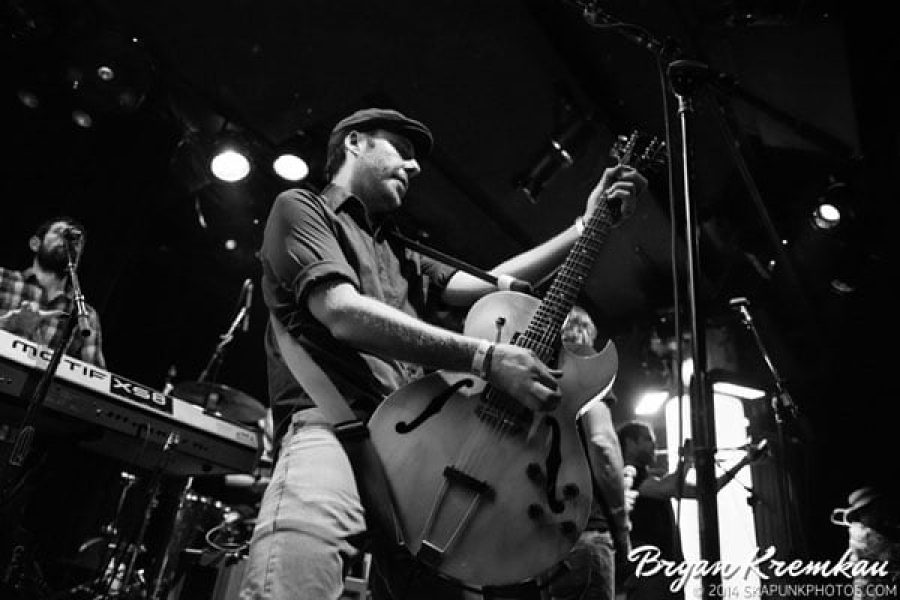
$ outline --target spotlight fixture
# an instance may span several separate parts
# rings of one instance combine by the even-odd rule
[[[841,211],[837,206],[828,202],[823,202],[816,207],[812,214],[813,225],[820,230],[829,230],[839,225],[841,218]]]
[[[90,129],[93,125],[93,119],[91,115],[86,111],[81,109],[76,109],[71,112],[71,117],[74,123],[78,126],[85,129]]]
[[[40,106],[40,97],[34,92],[27,89],[21,89],[17,92],[17,96],[21,103],[28,108],[35,109]]]
[[[309,167],[306,161],[299,156],[291,153],[282,153],[273,160],[273,169],[277,175],[288,181],[302,181],[309,173]]]
[[[215,177],[221,181],[232,183],[238,182],[249,176],[251,169],[251,163],[250,158],[253,153],[251,144],[243,133],[234,129],[229,129],[229,124],[226,120],[207,148],[209,159],[209,168]]]
[[[646,390],[637,400],[634,411],[637,416],[647,416],[652,415],[658,412],[670,395],[668,391],[660,390]]]
[[[745,400],[757,400],[762,399],[768,396],[767,392],[755,379],[751,378],[746,375],[725,369],[714,368],[709,371],[708,375],[712,385],[713,391],[717,394],[721,394]]]
[[[156,66],[150,55],[142,45],[116,32],[98,32],[95,37],[74,41],[65,70],[65,79],[74,102],[92,114],[99,121],[113,115],[131,114],[141,107],[156,78]]]
[[[559,133],[553,135],[532,164],[523,175],[517,178],[515,182],[516,187],[521,190],[530,202],[534,204],[538,203],[538,197],[546,185],[561,171],[573,165],[582,151],[591,132],[589,125],[591,120],[590,116],[577,118]]]
[[[235,148],[224,148],[214,154],[210,162],[210,170],[220,180],[231,183],[237,182],[242,180],[250,173],[250,160],[241,152]]]
[[[265,148],[265,156],[270,157],[272,172],[284,181],[297,182],[305,179],[311,173],[311,167],[308,158],[314,154],[311,147],[312,141],[307,133],[303,130],[296,130],[285,138]]]
[[[836,229],[846,217],[851,216],[849,189],[845,183],[833,181],[819,198],[810,216],[810,222],[815,230],[824,231],[830,231]]]

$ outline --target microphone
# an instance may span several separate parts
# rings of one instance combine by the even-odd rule
[[[70,241],[75,241],[79,240],[83,237],[84,233],[81,229],[73,226],[67,226],[63,231],[62,236],[66,239]]]
[[[755,444],[751,443],[746,445],[746,451],[748,454],[751,462],[768,453],[768,439],[764,437],[761,441]]]
[[[743,321],[748,327],[752,322],[752,317],[749,311],[749,306],[750,304],[748,299],[744,297],[736,297],[729,300],[729,307],[734,310],[738,311],[741,315]]]
[[[244,301],[244,315],[242,325],[242,331],[246,333],[249,331],[250,310],[251,310],[254,287],[252,280],[249,278],[245,280],[243,285]]]

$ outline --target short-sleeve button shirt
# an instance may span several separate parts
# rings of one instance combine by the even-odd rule
[[[349,282],[361,293],[413,316],[421,315],[429,288],[442,289],[455,271],[453,268],[407,250],[397,249],[378,235],[378,228],[372,224],[361,201],[339,186],[328,186],[320,194],[301,188],[285,191],[277,197],[268,217],[261,251],[263,296],[269,309],[299,341],[347,399],[359,412],[368,412],[385,397],[421,374],[421,367],[389,358],[359,351],[335,339],[326,328],[312,316],[307,305],[310,291],[325,281],[335,280]],[[270,329],[266,335],[270,398],[277,412],[279,405],[308,406],[314,405],[294,379],[280,355]]]

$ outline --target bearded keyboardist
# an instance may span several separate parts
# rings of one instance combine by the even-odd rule
[[[47,346],[53,346],[63,334],[63,326],[66,315],[74,311],[74,300],[69,286],[67,244],[71,244],[76,265],[84,250],[86,240],[83,227],[70,217],[59,217],[43,222],[28,242],[33,255],[32,265],[23,272],[0,267],[0,328]],[[101,343],[101,331],[98,313],[88,305],[89,335],[75,335],[65,352],[71,356],[101,367],[105,366]]]
[[[105,505],[99,495],[105,486],[114,485],[120,469],[118,465],[78,450],[68,440],[45,436],[38,427],[38,434],[19,484],[0,508],[0,597],[6,592],[21,592],[45,585],[53,588],[58,567],[55,563],[56,557],[77,551],[78,541],[97,526],[95,520],[104,518]],[[23,271],[0,267],[0,329],[48,347],[55,347],[63,336],[67,317],[76,310],[68,268],[70,256],[76,266],[85,250],[85,227],[70,217],[55,217],[41,224],[27,242],[33,255],[31,265]],[[77,329],[65,351],[68,356],[105,368],[98,311],[87,305],[87,331]],[[5,463],[12,442],[15,438],[20,419],[0,416],[0,452]],[[22,556],[24,560],[10,560],[13,555]]]

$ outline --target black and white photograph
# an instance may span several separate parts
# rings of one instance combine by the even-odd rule
[[[0,212],[0,600],[785,600],[794,598],[878,600],[900,597],[900,476],[895,382],[899,337],[895,248],[900,160],[900,44],[889,4],[827,0],[499,0],[493,1],[3,0],[0,25],[4,125]]]

